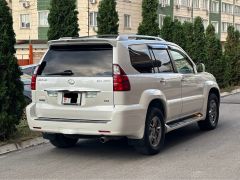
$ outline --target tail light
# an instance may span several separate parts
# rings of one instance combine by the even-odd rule
[[[129,91],[131,88],[130,83],[128,77],[121,67],[119,65],[115,64],[113,66],[113,90],[116,91]]]
[[[39,66],[36,66],[36,67],[32,76],[31,81],[31,90],[36,90],[36,81],[38,72]]]

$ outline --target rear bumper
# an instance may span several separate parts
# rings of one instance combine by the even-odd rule
[[[145,122],[146,114],[147,110],[142,106],[138,104],[136,105],[126,105],[128,106],[119,105],[114,107],[111,113],[111,119],[105,120],[78,119],[69,117],[67,118],[60,118],[62,117],[57,118],[39,117],[36,116],[36,104],[34,103],[29,104],[26,109],[28,123],[31,130],[52,133],[73,134],[80,135],[113,136],[127,136],[128,138],[139,139],[143,137]],[[93,111],[92,113],[97,113]]]

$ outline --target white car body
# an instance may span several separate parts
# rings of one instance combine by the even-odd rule
[[[49,133],[55,133],[71,135],[113,136],[123,136],[132,139],[139,139],[143,138],[147,112],[152,103],[158,103],[164,117],[166,132],[179,128],[198,121],[204,120],[206,116],[208,97],[210,91],[214,92],[219,98],[219,88],[214,77],[210,74],[205,72],[198,73],[195,65],[188,55],[178,46],[157,38],[155,39],[145,36],[120,36],[116,39],[112,38],[77,38],[79,39],[66,38],[50,42],[49,45],[52,46],[87,44],[110,44],[113,48],[113,64],[119,65],[126,74],[129,80],[130,86],[130,91],[113,91],[113,77],[86,77],[64,76],[36,76],[36,90],[32,90],[32,103],[27,106],[27,118],[29,126],[31,130]],[[163,73],[139,73],[131,64],[131,60],[129,54],[129,47],[133,45],[147,45],[155,46],[153,45],[165,46],[169,50],[170,47],[175,48],[185,54],[193,69],[193,73],[187,73],[187,74],[175,72]],[[63,92],[77,92],[81,97],[76,100],[81,102],[77,105],[67,105],[63,104]],[[182,119],[181,124],[177,121]]]

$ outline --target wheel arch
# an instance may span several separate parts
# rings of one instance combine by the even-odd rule
[[[211,94],[215,94],[216,95],[218,99],[218,103],[220,104],[220,94],[219,89],[215,88],[217,87],[212,87],[209,91],[209,96]]]
[[[164,118],[164,121],[166,121],[167,113],[166,103],[161,99],[154,99],[150,101],[147,112],[148,113],[151,108],[154,107],[155,107],[161,110],[162,113]]]

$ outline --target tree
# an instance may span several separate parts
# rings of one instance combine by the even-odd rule
[[[159,24],[157,23],[158,17],[157,13],[159,2],[158,0],[143,0],[142,3],[142,21],[139,26],[138,29],[138,34],[145,35],[154,36],[158,36],[160,33]]]
[[[239,41],[240,36],[239,31],[235,31],[233,26],[229,26],[227,32],[228,33],[225,45],[225,54],[224,52],[225,59],[228,64],[230,70],[231,70],[228,75],[230,76],[230,85],[239,85],[240,81],[240,39]]]
[[[21,72],[17,63],[17,60],[15,56],[15,51],[14,46],[16,42],[15,35],[13,28],[13,20],[11,15],[10,10],[5,0],[0,0],[0,60],[0,139],[8,138],[16,129],[16,125],[20,122],[20,118],[22,117],[23,111],[25,104],[23,92],[23,85],[20,79]]]
[[[173,37],[172,38],[173,32],[173,25],[172,18],[170,16],[166,16],[163,21],[163,23],[162,27],[160,31],[160,34],[163,39],[167,41],[171,41],[172,43]]]
[[[194,21],[193,32],[193,39],[192,50],[193,48],[192,56],[193,60],[197,63],[200,63],[205,61],[205,34],[204,29],[203,22],[201,17],[196,17]]]
[[[99,5],[99,7],[97,19],[98,27],[98,32],[97,30],[98,35],[111,34],[118,34],[118,30],[119,26],[118,22],[119,22],[118,14],[116,10],[116,1],[114,0],[102,0]]]
[[[184,49],[185,49],[186,41],[186,39],[184,31],[183,26],[180,21],[179,22],[176,18],[173,23],[173,25],[172,30],[173,28],[172,37],[172,42],[176,43],[178,45]]]
[[[49,25],[48,36],[48,40],[51,40],[58,39],[61,37],[78,37],[79,35],[78,17],[77,18],[78,12],[76,9],[76,0],[66,0],[68,1],[60,0],[51,0],[51,5],[50,12],[48,18]]]
[[[184,49],[190,56],[191,58],[193,54],[193,47],[192,49],[193,41],[193,23],[185,21],[182,26],[183,26],[183,33],[185,37],[185,44],[184,48],[186,49]]]
[[[214,26],[211,24],[207,27],[206,32],[206,61],[204,62],[206,66],[206,70],[211,73],[215,76],[220,87],[223,87],[228,84],[227,83],[229,80],[227,74],[228,69],[225,67],[227,66],[226,62],[222,57],[222,48],[220,40],[216,37],[215,30]]]

